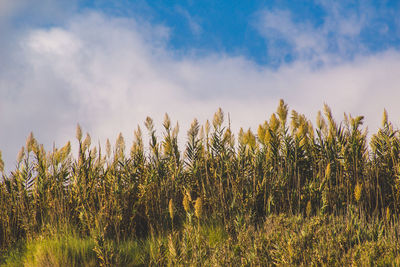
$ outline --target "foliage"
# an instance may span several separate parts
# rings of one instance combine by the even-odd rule
[[[141,128],[136,129],[131,150],[127,151],[124,137],[120,134],[113,148],[107,139],[105,153],[100,146],[93,146],[89,134],[84,135],[78,124],[77,131],[78,156],[72,157],[70,141],[64,147],[46,151],[30,133],[18,156],[15,170],[5,175],[0,153],[0,170],[3,178],[0,182],[0,249],[2,256],[17,250],[22,241],[28,252],[23,260],[35,265],[38,258],[52,261],[49,255],[55,255],[57,262],[75,264],[59,252],[59,247],[72,242],[66,234],[60,240],[57,233],[43,237],[48,229],[73,229],[75,239],[87,240],[85,254],[90,264],[104,266],[124,264],[135,261],[145,264],[170,265],[204,264],[208,265],[295,264],[322,264],[359,262],[363,264],[380,263],[398,259],[399,248],[389,242],[398,243],[400,202],[400,136],[384,111],[382,126],[371,138],[368,146],[367,131],[362,128],[364,117],[345,114],[343,121],[338,124],[333,118],[331,109],[327,106],[318,115],[315,128],[305,116],[292,110],[281,100],[275,113],[258,127],[257,133],[241,129],[236,139],[220,108],[211,120],[202,125],[195,119],[188,131],[185,148],[181,151],[178,144],[179,125],[173,126],[168,114],[164,118],[162,138],[158,136],[152,119],[148,117],[145,122],[149,143],[146,147]],[[123,250],[132,252],[134,256],[123,256]],[[140,255],[135,252],[139,247],[145,251]]]

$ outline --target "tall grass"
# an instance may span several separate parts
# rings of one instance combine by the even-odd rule
[[[187,133],[186,146],[182,152],[178,146],[179,125],[174,126],[166,114],[161,135],[157,133],[152,119],[148,117],[144,123],[149,143],[144,145],[142,128],[135,129],[133,143],[129,152],[121,133],[113,148],[107,139],[105,151],[93,145],[89,134],[84,135],[78,124],[76,136],[79,150],[77,157],[72,157],[70,141],[64,147],[46,151],[31,134],[19,153],[15,169],[9,174],[3,173],[3,163],[0,158],[0,169],[3,178],[0,185],[0,251],[4,254],[23,240],[32,245],[28,250],[51,262],[51,257],[59,257],[57,262],[64,262],[64,253],[56,250],[64,244],[73,244],[73,239],[40,239],[46,229],[67,227],[74,230],[77,240],[87,240],[85,252],[75,252],[94,264],[105,266],[119,264],[123,261],[120,249],[135,250],[137,246],[148,247],[142,256],[126,256],[125,262],[138,261],[155,264],[186,265],[196,258],[215,256],[215,263],[229,263],[228,257],[241,259],[230,264],[252,264],[260,257],[259,253],[274,248],[277,252],[264,257],[266,261],[284,264],[315,262],[314,245],[307,251],[299,252],[294,248],[300,246],[309,247],[320,224],[312,220],[328,220],[332,233],[336,231],[356,236],[357,240],[343,242],[342,254],[351,250],[357,251],[357,244],[383,248],[370,254],[377,255],[389,247],[397,260],[399,248],[390,246],[387,240],[398,242],[398,223],[400,208],[400,136],[384,111],[381,127],[368,144],[362,116],[345,115],[340,124],[334,120],[330,108],[325,105],[323,112],[319,112],[315,126],[303,115],[289,109],[281,100],[275,113],[259,126],[256,132],[241,129],[236,137],[224,119],[224,114],[220,108],[211,120],[202,125],[195,119]],[[271,243],[259,245],[246,240],[246,233],[263,240],[263,233],[270,230],[268,221],[278,217],[273,214],[283,214],[304,224],[300,234],[292,224],[297,237],[292,240],[283,232]],[[345,221],[356,216],[367,227],[381,227],[387,238],[373,238],[359,229],[351,230],[334,228],[349,224]],[[327,243],[321,250],[326,252],[319,262],[329,263],[333,247]],[[210,235],[206,231],[209,223],[217,225]],[[242,251],[242,241],[253,247],[247,251]],[[36,255],[25,259],[36,265]],[[334,238],[327,232],[317,238]],[[67,264],[75,264],[73,259],[67,258]]]

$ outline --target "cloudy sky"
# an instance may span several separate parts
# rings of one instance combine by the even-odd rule
[[[90,132],[93,140],[103,142],[107,137],[114,141],[121,131],[128,141],[132,139],[133,131],[148,115],[155,119],[159,126],[166,111],[174,121],[179,120],[181,127],[180,137],[184,138],[189,124],[196,117],[203,123],[220,107],[229,114],[234,128],[245,127],[254,129],[275,111],[278,101],[282,98],[294,109],[315,121],[315,115],[325,102],[332,108],[337,119],[341,121],[344,111],[353,115],[365,115],[369,132],[373,133],[379,125],[384,107],[388,110],[390,120],[398,127],[400,119],[400,1],[329,1],[325,0],[305,1],[274,0],[262,1],[176,1],[154,0],[150,1],[106,0],[91,1],[69,0],[0,0],[0,147],[8,170],[14,168],[16,155],[30,132],[49,149],[54,145],[61,146],[68,140],[74,139],[76,123],[80,123],[84,131]]]

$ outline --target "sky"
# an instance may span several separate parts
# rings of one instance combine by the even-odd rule
[[[282,98],[293,109],[305,115],[313,122],[325,103],[331,107],[336,119],[340,122],[345,112],[354,116],[363,115],[370,134],[374,133],[380,125],[383,109],[387,110],[391,121],[398,128],[400,116],[400,1],[329,1],[325,0],[305,1],[270,0],[266,1],[232,1],[104,0],[0,0],[0,147],[7,170],[15,168],[17,154],[30,132],[48,149],[63,145],[69,140],[74,140],[77,122],[92,136],[94,142],[104,144],[106,137],[113,141],[121,131],[129,147],[135,129],[150,115],[160,127],[165,113],[180,124],[180,138],[184,141],[190,122],[197,117],[202,124],[220,107],[229,115],[233,129],[237,131],[241,127],[256,130],[258,125],[269,118]]]

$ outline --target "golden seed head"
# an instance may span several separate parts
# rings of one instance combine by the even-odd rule
[[[224,119],[224,115],[222,110],[220,107],[217,112],[214,114],[213,123],[214,128],[220,127],[222,124]]]
[[[116,143],[116,148],[119,152],[123,154],[123,153],[125,149],[125,143],[124,138],[122,134],[123,133],[119,133]]]
[[[198,119],[194,119],[194,120],[191,124],[189,131],[187,132],[188,136],[196,137],[199,131],[199,124],[197,120]]]
[[[312,209],[311,201],[309,200],[307,203],[306,209],[306,213],[307,217],[310,217]]]
[[[148,130],[148,131],[152,132],[154,130],[154,126],[153,119],[149,117],[146,117],[145,124],[145,125]]]
[[[243,128],[240,128],[238,136],[238,143],[244,145],[245,145],[245,139],[244,135],[245,135]]]
[[[195,214],[198,219],[200,219],[202,217],[203,207],[203,203],[201,197],[198,197],[195,202],[195,207],[194,205],[195,210]]]
[[[309,120],[308,124],[308,128],[307,131],[312,139],[314,138],[314,129],[312,124]]]
[[[137,130],[134,131],[135,141],[137,142],[141,142],[142,140],[142,132],[140,126],[138,126]]]
[[[106,152],[108,159],[111,155],[111,145],[109,139],[107,139],[106,142]]]
[[[35,140],[32,132],[31,131],[26,141],[26,147],[28,151],[28,153],[33,150],[33,146],[35,142]]]
[[[244,144],[253,149],[255,148],[256,144],[256,140],[254,135],[249,128],[248,130],[245,134],[244,132],[243,140]]]
[[[76,134],[76,139],[77,137],[78,141],[81,141],[82,137],[82,130],[80,125],[78,124],[77,123]]]
[[[89,134],[87,134],[85,139],[83,143],[83,151],[84,151],[90,147],[91,143],[91,138]]]
[[[17,162],[19,163],[23,160],[25,153],[25,149],[26,148],[22,147],[19,152],[17,156]]]
[[[183,200],[183,206],[185,211],[188,212],[190,211],[190,202],[188,198],[187,194],[185,194]]]
[[[288,112],[288,108],[287,103],[286,105],[282,99],[281,98],[277,111],[277,115],[278,113],[279,118],[282,123],[286,121]]]
[[[332,112],[329,106],[325,103],[324,106],[324,113],[326,117],[327,117],[329,121],[333,121],[331,120],[333,119]]]
[[[270,122],[269,123],[270,129],[274,132],[276,132],[278,129],[280,125],[280,121],[277,118],[275,114],[272,114],[270,118]]]
[[[267,144],[270,142],[271,138],[272,137],[270,132],[268,128],[265,133],[264,139],[264,143]]]
[[[323,119],[321,111],[318,111],[317,115],[316,124],[317,122],[317,127],[320,129],[324,129],[326,126],[325,120]]]
[[[362,184],[358,183],[357,184],[355,187],[354,194],[356,202],[359,202],[361,198],[362,194]]]
[[[0,172],[3,172],[4,170],[4,161],[2,159],[2,153],[0,150]]]
[[[386,110],[387,109],[384,109],[382,121],[382,126],[384,127],[388,122],[388,114]]]
[[[177,123],[174,129],[173,128],[172,136],[173,138],[177,138],[179,131],[179,124],[177,121]]]
[[[97,150],[97,148],[95,147],[91,150],[90,155],[92,159],[95,159],[96,158]]]
[[[325,174],[325,179],[329,179],[331,175],[331,166],[329,162],[327,166],[326,165]]]
[[[165,129],[170,129],[171,125],[171,122],[170,118],[167,113],[165,113],[163,126],[164,126]]]
[[[263,126],[264,125],[259,125],[257,133],[257,136],[261,143],[264,143],[264,141],[266,130]]]
[[[292,110],[292,114],[291,127],[292,131],[295,131],[298,127],[300,123],[300,121],[299,114],[294,110]]]
[[[208,119],[205,124],[205,132],[206,136],[208,136],[210,131],[210,123]]]
[[[386,220],[389,221],[390,221],[391,217],[391,214],[390,209],[388,206],[386,209]]]
[[[172,199],[170,199],[169,202],[168,209],[169,207],[169,213],[172,221],[174,217],[174,204]]]
[[[67,158],[71,151],[71,145],[69,141],[68,141],[66,145],[62,148],[61,147],[60,154],[61,160],[65,160]]]
[[[201,126],[200,132],[199,135],[199,139],[202,140],[203,140],[205,135],[204,132],[204,126]]]

